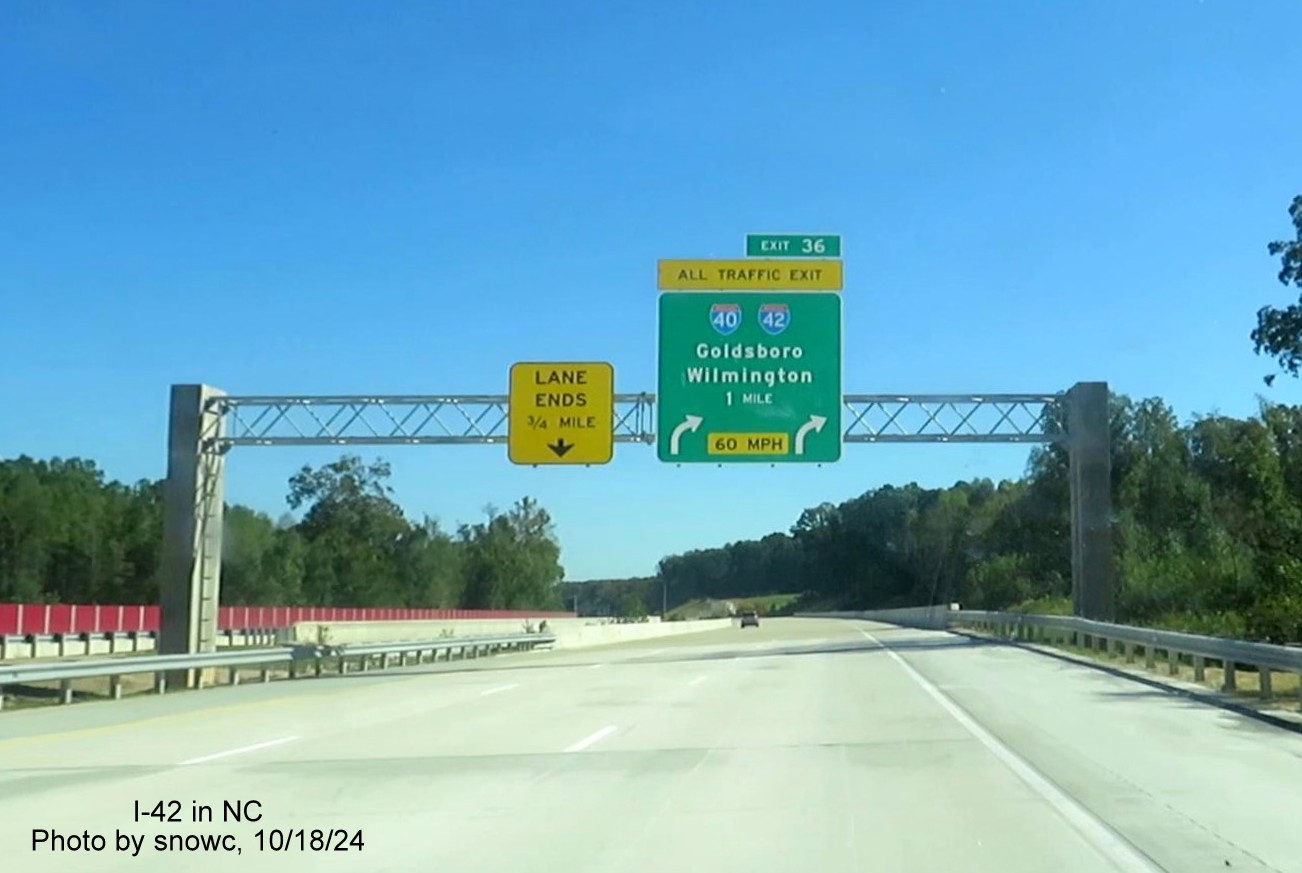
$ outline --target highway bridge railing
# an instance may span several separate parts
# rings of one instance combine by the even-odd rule
[[[58,681],[61,703],[73,702],[73,680],[100,678],[109,679],[109,696],[117,700],[123,693],[122,678],[129,675],[152,674],[154,691],[165,693],[169,674],[194,670],[196,688],[205,686],[209,672],[226,670],[230,684],[239,684],[241,670],[260,670],[261,682],[270,681],[273,669],[288,669],[289,678],[322,674],[327,664],[333,663],[340,674],[348,673],[352,663],[363,672],[375,665],[384,668],[437,660],[442,652],[446,659],[478,657],[504,651],[521,651],[554,644],[557,638],[552,634],[535,633],[476,637],[448,637],[432,640],[337,646],[306,645],[232,649],[192,654],[107,657],[42,663],[0,665],[0,707],[3,703],[5,686]]]
[[[42,634],[0,634],[0,662],[24,659],[80,658],[98,654],[108,654],[149,652],[157,648],[157,631],[116,631]],[[285,642],[285,628],[277,627],[225,628],[217,632],[217,647],[272,647]],[[521,627],[533,624],[535,620],[532,615],[521,622]],[[473,619],[455,619],[468,622]]]
[[[149,651],[157,646],[157,631],[86,631],[82,632],[51,633],[0,634],[0,662],[17,659],[58,658],[81,657],[97,654]],[[237,629],[223,629],[218,632],[218,645],[227,647],[246,646],[275,646],[280,630],[274,627],[250,627]]]
[[[392,607],[242,606],[218,606],[217,625],[222,632],[285,628],[300,622],[501,620],[509,619],[532,620],[574,617],[573,613],[560,611],[451,609]],[[161,606],[137,604],[61,604],[0,602],[0,635],[15,636],[64,634],[68,635],[136,632],[152,634],[161,630]]]
[[[1147,669],[1156,669],[1159,658],[1165,659],[1169,675],[1177,675],[1184,661],[1191,663],[1196,681],[1203,682],[1208,664],[1213,663],[1223,669],[1222,690],[1237,691],[1237,671],[1250,667],[1258,673],[1261,699],[1273,698],[1272,671],[1302,675],[1302,647],[1280,645],[1101,622],[1075,617],[964,610],[950,610],[946,616],[949,626],[969,628],[1004,639],[1072,646],[1123,656],[1127,662],[1135,662],[1141,653]]]
[[[797,613],[804,616],[863,619],[925,629],[968,629],[1000,639],[1074,647],[1120,655],[1131,664],[1142,654],[1146,668],[1156,670],[1159,658],[1164,659],[1169,675],[1178,675],[1183,662],[1191,665],[1196,682],[1205,682],[1208,664],[1223,669],[1222,691],[1237,691],[1237,673],[1245,669],[1255,670],[1259,679],[1259,692],[1262,700],[1274,697],[1272,672],[1293,673],[1300,677],[1299,692],[1302,696],[1302,646],[1280,645],[1095,621],[1078,617],[969,610],[963,610],[954,604],[896,609],[813,613]]]

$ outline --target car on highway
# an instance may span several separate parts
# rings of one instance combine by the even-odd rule
[[[759,618],[757,612],[753,611],[743,611],[740,615],[740,627],[743,628],[750,626],[759,627]]]

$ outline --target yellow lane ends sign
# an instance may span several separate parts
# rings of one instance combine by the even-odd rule
[[[664,290],[742,290],[839,291],[843,289],[843,262],[839,260],[813,260],[739,259],[735,260],[659,260],[658,265],[658,288]]]
[[[579,465],[608,463],[613,459],[614,395],[613,365],[602,362],[568,363],[564,362],[540,363],[521,362],[511,366],[508,417],[508,455],[511,462],[524,465]]]

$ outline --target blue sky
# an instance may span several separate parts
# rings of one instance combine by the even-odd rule
[[[604,3],[28,2],[0,6],[0,455],[89,456],[119,480],[163,476],[168,384],[203,381],[235,394],[505,393],[510,363],[520,360],[611,360],[619,391],[654,391],[657,258],[740,256],[747,230],[835,230],[846,239],[844,388],[850,392],[1051,392],[1097,378],[1134,397],[1164,396],[1184,418],[1199,412],[1251,413],[1270,363],[1253,355],[1248,337],[1259,305],[1290,302],[1264,244],[1290,234],[1286,205],[1302,189],[1300,7],[1294,0],[1102,0],[1080,4],[1037,2]],[[1028,453],[1017,446],[851,446],[834,467],[675,468],[657,463],[653,447],[620,446],[612,465],[587,469],[513,468],[502,446],[363,450],[390,459],[404,508],[454,524],[531,494],[554,514],[570,578],[648,574],[662,555],[788,528],[803,508],[888,483],[950,484],[958,478],[1018,476]],[[237,449],[230,460],[227,498],[280,515],[289,474],[338,455],[327,450]],[[1269,396],[1296,403],[1299,385],[1284,379]]]

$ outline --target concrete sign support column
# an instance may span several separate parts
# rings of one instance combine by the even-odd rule
[[[159,654],[184,654],[215,651],[216,644],[223,514],[224,450],[215,442],[223,436],[223,412],[215,401],[226,393],[205,385],[172,385],[170,406],[167,475],[163,488],[164,523],[161,592],[161,625],[158,650]],[[185,671],[167,677],[168,687],[189,686],[189,678]]]
[[[1067,445],[1069,456],[1073,598],[1075,614],[1093,620],[1110,621],[1114,620],[1115,600],[1111,521],[1111,489],[1109,394],[1107,382],[1078,383],[1067,392]]]

